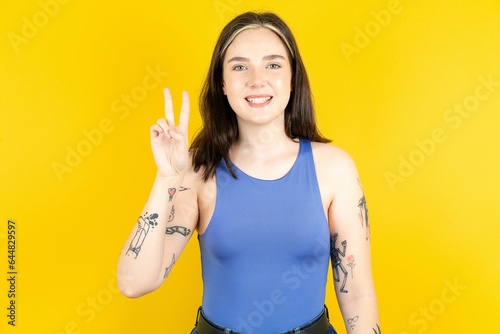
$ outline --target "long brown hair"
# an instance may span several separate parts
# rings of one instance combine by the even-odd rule
[[[215,46],[213,53],[209,70],[200,95],[199,107],[203,125],[200,131],[195,137],[191,145],[193,153],[193,165],[196,172],[204,166],[203,177],[205,181],[213,175],[222,158],[231,173],[235,177],[229,158],[229,150],[238,138],[238,125],[236,116],[223,92],[223,62],[227,48],[238,34],[245,30],[255,28],[266,28],[276,33],[286,47],[291,64],[292,73],[291,92],[290,99],[285,109],[285,134],[292,139],[303,138],[318,142],[331,142],[321,135],[316,125],[314,109],[308,77],[295,40],[289,28],[284,21],[275,14],[267,12],[262,13],[248,12],[236,17],[224,27]]]

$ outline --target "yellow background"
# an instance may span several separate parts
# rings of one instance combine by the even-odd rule
[[[179,108],[181,89],[188,89],[192,97],[191,137],[200,126],[197,100],[216,38],[224,24],[237,13],[252,9],[277,11],[294,30],[311,80],[321,131],[348,151],[357,162],[370,208],[374,272],[384,333],[493,333],[499,327],[494,310],[498,310],[500,265],[497,257],[500,216],[498,211],[500,96],[500,3],[496,0],[305,1],[293,0],[280,2],[240,0],[176,1],[38,1],[5,1],[0,12],[0,228],[2,278],[0,284],[1,333],[71,334],[76,333],[188,333],[193,325],[202,290],[197,240],[193,238],[168,280],[158,291],[134,301],[117,294],[114,275],[118,254],[147,197],[156,171],[149,147],[149,126],[164,114],[161,87],[170,87]],[[16,327],[7,326],[7,219],[17,222],[17,314]],[[333,293],[330,276],[327,302],[339,333],[345,333]],[[460,116],[453,108],[464,103],[471,113]],[[69,153],[74,149],[85,155],[79,159]]]

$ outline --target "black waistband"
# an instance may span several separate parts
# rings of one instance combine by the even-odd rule
[[[204,316],[201,306],[198,310],[198,313],[196,321],[196,329],[199,334],[243,334],[245,333],[234,331],[235,330],[221,328],[214,324]],[[326,333],[329,327],[329,321],[328,310],[325,305],[325,307],[322,313],[313,323],[300,327],[291,330],[291,333],[311,334],[317,334]],[[290,333],[290,331],[288,331],[284,333]]]

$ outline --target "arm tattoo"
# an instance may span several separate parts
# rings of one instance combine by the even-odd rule
[[[359,316],[356,316],[352,318],[348,318],[347,321],[348,325],[351,329],[352,330],[354,329],[359,318]]]
[[[166,278],[172,269],[175,263],[175,254],[174,252],[170,265],[165,268],[164,279]]]
[[[175,208],[173,204],[168,218],[168,222],[170,222],[174,219],[175,215]]]
[[[186,190],[190,190],[190,188],[187,188],[183,186],[181,186],[179,190],[179,192],[186,191]]]
[[[348,290],[345,290],[345,287],[348,276],[348,272],[343,265],[340,256],[345,257],[346,253],[347,242],[345,239],[342,243],[343,250],[336,247],[336,242],[338,237],[338,233],[334,233],[330,240],[330,254],[333,268],[334,272],[334,279],[336,282],[340,282],[339,274],[341,270],[343,276],[343,280],[339,291],[347,294]]]
[[[355,261],[354,255],[349,255],[347,258],[348,263],[347,264],[351,269],[351,278],[353,278],[353,269],[356,264]]]
[[[359,213],[358,215],[361,225],[366,228],[366,240],[369,240],[370,236],[370,229],[368,217],[368,211],[366,199],[363,192],[363,195],[359,201],[358,202]],[[360,180],[358,178],[358,182],[362,191],[363,191],[362,187],[361,186]]]
[[[145,214],[139,217],[138,222],[138,228],[136,233],[129,246],[129,248],[126,253],[128,255],[130,251],[135,254],[135,259],[138,256],[145,239],[150,230],[155,228],[158,224],[156,220],[158,218],[158,214],[154,213],[149,215],[147,211]]]
[[[376,324],[376,327],[378,328],[372,328],[374,332],[374,334],[381,334],[381,330],[378,324]]]
[[[173,195],[174,196],[176,192],[176,188],[169,188],[168,191],[169,197],[169,201],[170,203],[173,199]]]
[[[171,227],[167,227],[165,233],[171,235],[175,233],[178,233],[184,236],[186,236],[190,235],[191,231],[191,230],[185,227],[181,226],[173,226]]]

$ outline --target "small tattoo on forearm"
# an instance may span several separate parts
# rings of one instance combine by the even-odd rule
[[[376,327],[378,328],[372,328],[374,332],[374,334],[381,334],[381,330],[378,324],[376,324]]]
[[[361,226],[366,228],[366,240],[369,240],[370,236],[370,229],[368,215],[368,211],[366,199],[363,192],[363,195],[359,201],[358,202],[359,213],[358,215],[359,221],[360,219]],[[358,183],[362,191],[364,190],[361,186],[360,180],[358,178]]]
[[[349,291],[345,289],[346,283],[348,276],[348,272],[342,263],[340,256],[345,257],[346,253],[347,242],[346,240],[342,241],[341,246],[342,244],[343,249],[337,248],[336,246],[336,242],[338,238],[338,233],[334,233],[330,240],[330,252],[333,270],[334,270],[334,279],[336,282],[340,282],[340,278],[339,275],[342,271],[343,279],[340,288],[340,292],[345,293]]]
[[[186,190],[190,190],[190,188],[187,188],[183,186],[181,186],[179,190],[179,192],[186,191]]]
[[[172,201],[174,196],[176,192],[176,188],[169,188],[168,190],[169,198],[169,202],[171,202]]]
[[[172,269],[175,263],[175,255],[174,253],[170,264],[170,265],[165,268],[164,279],[166,278]]]
[[[184,236],[186,236],[190,235],[191,231],[191,230],[185,227],[181,226],[173,226],[171,227],[167,227],[165,233],[171,235],[175,233],[178,233]]]
[[[128,255],[130,251],[135,254],[134,258],[137,258],[141,249],[145,239],[150,230],[155,228],[158,224],[156,220],[159,216],[155,213],[149,215],[147,211],[146,213],[138,218],[138,228],[134,237],[132,240],[126,253]]]
[[[348,326],[352,329],[354,329],[357,321],[358,321],[359,317],[360,316],[356,316],[352,318],[348,318],[347,320]]]
[[[349,255],[347,258],[348,263],[347,264],[351,269],[351,278],[353,278],[353,269],[356,264],[355,261],[354,255]]]
[[[172,222],[170,221],[174,220],[175,214],[175,208],[173,204],[168,218],[168,222]]]

